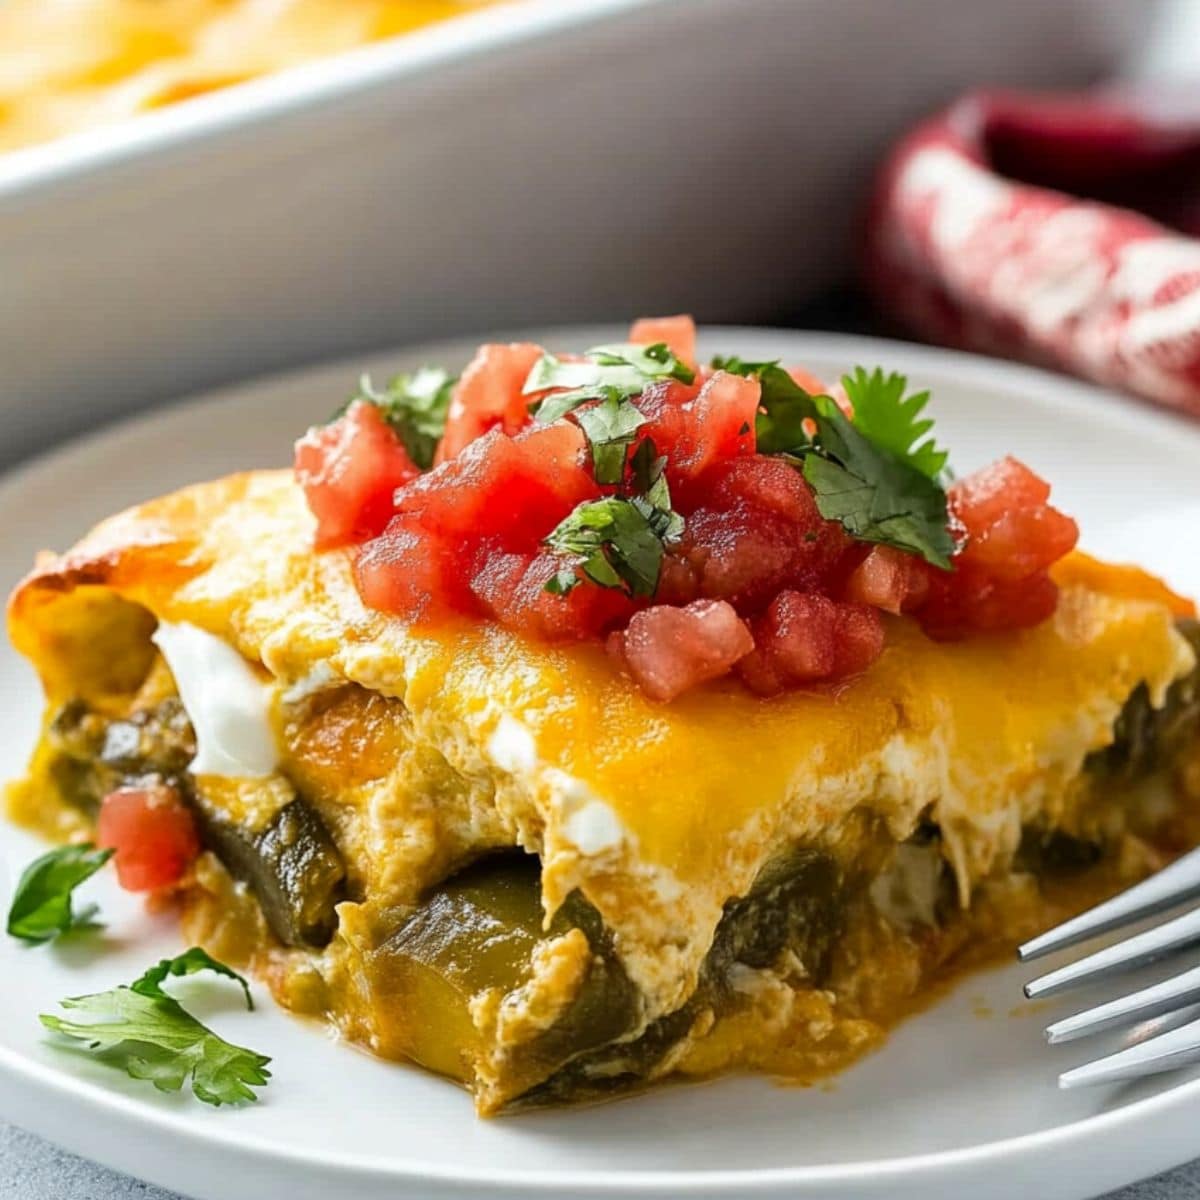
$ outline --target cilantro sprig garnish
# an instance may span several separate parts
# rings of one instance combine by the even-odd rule
[[[808,394],[777,362],[749,362],[733,358],[716,360],[713,366],[759,379],[763,394],[755,428],[759,453],[784,455],[796,460],[814,494],[819,511],[827,520],[836,520],[855,539],[892,546],[917,555],[939,568],[949,569],[956,546],[950,532],[946,493],[938,480],[947,457],[927,435],[932,423],[920,417],[928,394],[905,398],[906,380],[901,376],[859,370],[842,380],[856,417],[852,422],[830,396]]]
[[[9,935],[32,944],[45,943],[68,931],[95,928],[98,906],[91,904],[76,912],[73,905],[73,890],[101,869],[113,854],[112,849],[97,849],[89,844],[59,846],[33,861],[21,875],[8,913],[6,929]]]
[[[574,413],[589,443],[597,482],[608,485],[619,484],[623,476],[627,452],[646,419],[631,401],[651,383],[668,379],[692,383],[696,374],[662,342],[647,346],[625,342],[591,348],[581,361],[564,361],[548,353],[536,362],[522,389],[527,396],[553,389],[564,389],[542,399],[535,409],[535,420],[546,425]],[[597,401],[591,408],[580,407]]]
[[[683,534],[684,519],[673,510],[665,472],[666,458],[658,457],[652,442],[644,438],[631,460],[632,486],[628,494],[619,494],[581,503],[545,538],[546,546],[576,561],[562,568],[546,583],[546,590],[557,595],[565,595],[581,582],[580,575],[603,587],[621,589],[634,596],[652,597],[656,592],[666,548]]]
[[[854,428],[869,440],[898,457],[933,480],[938,480],[946,467],[949,455],[928,435],[935,424],[931,418],[921,416],[931,396],[928,390],[906,396],[908,382],[906,377],[895,372],[885,375],[878,366],[870,373],[860,366],[842,379],[843,388],[852,407]]]
[[[258,1098],[253,1088],[267,1085],[269,1057],[225,1041],[192,1016],[162,986],[165,980],[208,970],[240,983],[249,1008],[254,1008],[246,979],[199,948],[193,948],[178,957],[161,961],[132,983],[103,992],[60,1000],[61,1007],[84,1020],[41,1014],[40,1020],[48,1030],[82,1043],[84,1048],[136,1079],[147,1080],[163,1092],[176,1092],[190,1077],[192,1090],[197,1099],[213,1105],[253,1102]]]
[[[375,386],[368,375],[361,375],[356,393],[337,415],[356,400],[374,404],[401,440],[409,456],[418,467],[425,471],[431,467],[438,442],[444,433],[450,401],[457,377],[440,368],[424,366],[414,372],[395,376],[381,389]]]

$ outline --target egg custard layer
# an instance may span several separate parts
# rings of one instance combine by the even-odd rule
[[[1054,619],[1032,630],[939,645],[905,618],[889,618],[885,653],[865,675],[832,691],[795,691],[764,701],[726,679],[657,706],[619,673],[599,646],[545,647],[480,621],[415,628],[361,605],[345,551],[312,552],[313,522],[289,472],[253,472],[186,489],[108,520],[63,557],[45,556],[9,602],[10,636],[38,669],[47,698],[45,729],[26,778],[9,789],[10,812],[58,838],[87,836],[101,797],[117,787],[159,778],[179,788],[195,813],[206,849],[180,894],[188,933],[224,959],[252,964],[287,1008],[324,1016],[374,1053],[420,1063],[470,1085],[480,1111],[603,1094],[667,1075],[750,1067],[808,1080],[843,1066],[964,963],[981,959],[1156,866],[1200,838],[1195,635],[1190,607],[1144,573],[1073,555],[1055,569],[1063,593]]]

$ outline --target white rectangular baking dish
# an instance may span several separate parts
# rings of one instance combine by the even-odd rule
[[[158,398],[280,366],[434,335],[547,321],[585,321],[644,311],[692,309],[705,321],[771,321],[849,269],[856,207],[872,166],[891,137],[922,112],[972,83],[1077,84],[1109,70],[1148,22],[1147,0],[720,0],[531,0],[475,14],[373,47],[0,159],[0,462]]]

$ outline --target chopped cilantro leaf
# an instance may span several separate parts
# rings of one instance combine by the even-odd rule
[[[634,494],[643,497],[650,504],[661,511],[671,513],[671,498],[665,475],[666,456],[658,456],[654,442],[646,437],[639,444],[630,461],[633,476]],[[679,524],[671,536],[677,537],[682,531],[682,518],[672,513]]]
[[[605,497],[578,505],[544,540],[550,548],[577,559],[577,568],[562,568],[548,581],[544,590],[563,596],[580,582],[578,571],[599,586],[622,589],[635,596],[652,597],[656,591],[666,547],[681,536],[684,526],[683,518],[671,509],[670,493],[663,471],[665,459],[655,457],[653,445],[647,438],[638,448],[633,459],[636,494]]]
[[[655,510],[646,502],[619,496],[610,496],[580,504],[547,536],[546,543],[551,549],[579,559],[579,567],[587,578],[604,587],[621,588],[636,596],[652,596],[657,586],[664,550],[663,538],[654,520]],[[550,580],[559,595],[571,588],[560,571]]]
[[[560,596],[567,595],[581,581],[574,567],[564,567],[557,571],[547,582],[544,586],[544,590],[551,594]]]
[[[450,400],[457,378],[443,369],[425,366],[410,374],[402,374],[395,377],[382,389],[377,389],[366,374],[360,378],[358,390],[348,403],[361,400],[375,405],[399,437],[413,462],[424,471],[432,466],[437,445],[444,432]]]
[[[254,1089],[268,1083],[270,1058],[225,1041],[193,1017],[161,987],[166,978],[210,970],[241,983],[250,1006],[250,994],[245,979],[197,947],[176,958],[162,961],[128,986],[118,986],[108,991],[61,1000],[61,1008],[88,1019],[82,1021],[43,1013],[39,1020],[51,1031],[83,1043],[85,1049],[96,1053],[106,1062],[126,1071],[132,1078],[148,1080],[161,1091],[179,1091],[190,1076],[194,1096],[211,1105],[256,1101]]]
[[[694,383],[695,373],[673,353],[664,342],[647,345],[628,343],[613,344],[596,347],[588,351],[586,355],[602,365],[614,365],[627,364],[633,367],[647,380],[672,378],[686,384]]]
[[[900,376],[882,377],[877,385],[861,370],[848,380],[856,388],[870,415],[862,427],[848,419],[831,397],[810,395],[777,363],[750,363],[731,358],[713,362],[715,367],[758,378],[762,388],[761,408],[756,423],[757,448],[763,454],[782,454],[795,458],[812,490],[823,518],[837,521],[856,539],[889,545],[920,556],[934,565],[948,570],[955,545],[949,529],[946,493],[929,471],[939,475],[946,457],[930,440],[919,442],[931,424],[917,419],[927,397],[902,398],[907,382]]]
[[[114,853],[111,849],[98,849],[88,844],[60,846],[39,857],[26,868],[18,883],[7,918],[7,933],[30,943],[46,942],[68,931],[95,928],[96,905],[90,905],[77,912],[73,909],[72,896],[74,889],[96,873]]]
[[[548,397],[538,406],[536,415],[539,422],[547,423],[560,418],[587,401],[603,398],[614,391],[623,396],[639,395],[653,381],[672,378],[688,384],[694,380],[694,372],[671,353],[664,342],[650,346],[615,344],[592,348],[580,361],[564,361],[551,354],[545,354],[534,365],[523,387],[524,394],[531,395],[551,389],[568,389],[563,393]]]
[[[595,479],[601,484],[619,484],[623,478],[628,447],[633,443],[639,429],[648,420],[633,404],[630,399],[611,389],[600,402],[592,407],[577,411],[576,418],[588,441],[592,455]]]
[[[853,425],[860,433],[932,479],[938,479],[947,464],[948,453],[936,445],[932,437],[926,437],[935,422],[930,418],[921,416],[930,396],[927,390],[906,397],[907,379],[898,373],[885,374],[878,367],[869,373],[859,365],[851,375],[843,376],[842,385],[853,409]]]
[[[535,418],[544,425],[574,413],[589,442],[597,481],[603,484],[618,484],[623,474],[626,452],[645,419],[630,400],[644,391],[649,383],[662,379],[674,379],[688,383],[694,381],[694,372],[677,358],[663,342],[648,346],[621,343],[592,348],[582,361],[563,361],[548,353],[538,360],[527,378],[523,390],[527,395],[559,388],[536,405]],[[595,406],[578,412],[582,405],[598,400]]]

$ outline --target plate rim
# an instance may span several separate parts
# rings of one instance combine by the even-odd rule
[[[755,1169],[701,1170],[562,1170],[481,1169],[409,1162],[387,1157],[279,1145],[269,1139],[228,1128],[195,1123],[0,1045],[0,1092],[7,1119],[22,1125],[9,1096],[29,1101],[18,1085],[34,1089],[42,1101],[70,1100],[84,1104],[93,1116],[135,1135],[149,1131],[187,1140],[190,1150],[210,1155],[233,1152],[269,1165],[299,1165],[321,1175],[381,1183],[472,1187],[544,1195],[569,1191],[581,1195],[703,1196],[780,1194],[788,1189],[912,1183],[967,1169],[997,1170],[1035,1153],[1078,1151],[1108,1135],[1173,1114],[1200,1099],[1200,1077],[1090,1116],[1022,1134],[948,1149],[882,1158]],[[1200,426],[1183,416],[1041,368],[970,353],[869,336],[771,327],[704,324],[699,330],[703,340],[745,337],[778,340],[782,353],[813,353],[845,359],[894,363],[899,370],[1029,392],[1031,400],[1146,432],[1191,439],[1200,451]],[[0,473],[0,506],[10,502],[28,480],[69,466],[74,457],[113,448],[131,435],[147,433],[198,411],[234,403],[256,392],[302,385],[306,380],[343,371],[352,379],[365,361],[402,363],[467,351],[484,338],[585,344],[611,338],[625,326],[591,324],[511,329],[392,347],[256,376],[215,389],[205,389],[77,435]],[[87,1139],[40,1121],[23,1125],[57,1143],[128,1172],[130,1166],[79,1148]],[[1172,1149],[1159,1170],[1186,1160]]]

